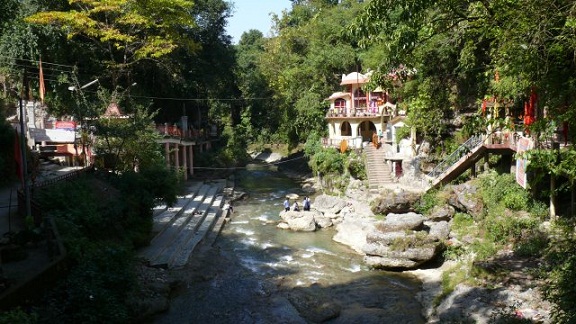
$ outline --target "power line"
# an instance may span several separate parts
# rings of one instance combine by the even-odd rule
[[[153,99],[163,100],[184,101],[233,101],[256,100],[267,100],[274,99],[271,97],[264,97],[242,98],[185,98],[165,97],[143,96],[138,96],[132,95],[130,96],[134,98]]]
[[[35,65],[39,65],[40,62],[37,60],[32,60],[20,58],[16,58],[2,55],[0,55],[0,58],[10,60],[17,60],[34,63]],[[74,69],[74,66],[70,65],[60,64],[49,62],[42,61],[42,64],[53,65],[55,66],[66,67],[73,69]]]

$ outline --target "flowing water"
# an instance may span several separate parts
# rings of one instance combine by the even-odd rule
[[[226,225],[211,251],[204,256],[192,262],[191,268],[183,272],[187,285],[181,288],[172,301],[170,310],[155,320],[156,323],[314,323],[318,322],[335,323],[425,323],[420,314],[421,307],[414,297],[419,290],[419,283],[411,277],[396,273],[371,270],[362,263],[362,257],[347,247],[333,241],[334,229],[327,229],[311,233],[294,232],[276,228],[285,194],[295,193],[303,197],[299,184],[277,172],[265,170],[240,171],[236,176],[236,187],[247,192],[248,198],[235,203],[231,221]]]

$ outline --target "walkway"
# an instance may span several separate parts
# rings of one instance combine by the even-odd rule
[[[189,182],[186,195],[179,197],[175,205],[169,208],[165,206],[159,206],[155,209],[153,231],[155,235],[149,246],[139,251],[138,256],[151,267],[176,268],[186,265],[192,254],[202,245],[211,246],[225,223],[229,210],[226,200],[232,189],[227,180],[217,180],[204,182]]]

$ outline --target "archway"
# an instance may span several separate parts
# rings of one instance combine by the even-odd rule
[[[363,141],[370,141],[372,140],[372,136],[376,131],[376,127],[374,123],[370,121],[364,121],[357,127],[359,128],[359,132],[362,137]]]
[[[352,136],[352,131],[350,123],[348,121],[344,121],[341,126],[340,130],[341,132],[341,136]]]

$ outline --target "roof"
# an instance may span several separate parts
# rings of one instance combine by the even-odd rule
[[[120,109],[117,104],[118,103],[113,102],[108,105],[108,106],[105,113],[104,112],[104,116],[109,117],[115,116],[117,117],[122,115],[121,111],[120,113]]]
[[[340,85],[357,84],[363,84],[368,82],[369,80],[369,75],[356,72],[353,72],[347,75],[343,74],[342,76],[342,80],[340,84]]]
[[[335,99],[351,97],[351,94],[346,92],[336,92],[331,95],[325,100],[335,100]]]

